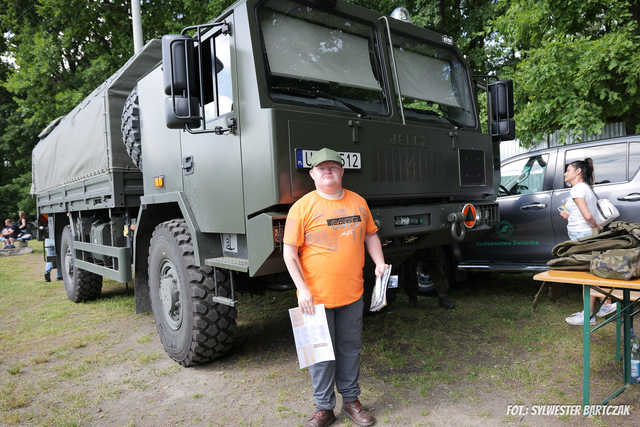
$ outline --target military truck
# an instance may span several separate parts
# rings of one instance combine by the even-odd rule
[[[150,42],[67,115],[52,122],[41,134],[33,153],[33,182],[39,213],[47,214],[49,234],[55,241],[57,267],[62,269],[66,294],[74,303],[100,297],[103,278],[133,283],[137,312],[153,312],[160,339],[168,355],[184,367],[207,362],[227,352],[232,345],[239,290],[269,285],[267,278],[287,272],[282,257],[283,229],[289,206],[314,187],[308,172],[314,151],[326,146],[340,152],[345,166],[344,185],[368,199],[388,259],[396,263],[422,248],[449,244],[457,239],[473,239],[499,221],[494,188],[495,145],[502,138],[513,137],[512,86],[508,80],[489,84],[492,134],[481,134],[474,86],[466,63],[450,38],[367,9],[338,1],[240,0],[214,20]]]

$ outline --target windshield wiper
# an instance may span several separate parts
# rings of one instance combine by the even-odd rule
[[[277,86],[272,88],[272,90],[278,92],[285,94],[296,95],[312,98],[323,98],[339,102],[350,110],[358,114],[362,117],[366,117],[368,115],[364,110],[357,106],[341,99],[338,97],[327,93],[317,89],[308,89],[289,87],[281,87]]]
[[[459,128],[464,126],[460,123],[438,112],[430,110],[414,110],[416,114],[424,114],[436,117],[442,119],[443,119],[453,126],[457,127]]]

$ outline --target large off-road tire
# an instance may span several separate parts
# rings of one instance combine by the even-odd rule
[[[71,232],[70,226],[65,226],[61,236],[60,250],[62,264],[61,268],[66,292],[69,300],[76,302],[88,301],[97,299],[101,295],[102,285],[102,276],[77,268],[74,262],[73,239]]]
[[[165,350],[170,357],[185,367],[206,363],[228,352],[232,345],[236,324],[236,311],[233,307],[212,302],[215,291],[212,275],[195,265],[192,239],[184,219],[175,219],[159,224],[155,229],[151,238],[148,263],[150,297],[157,330]],[[218,282],[218,295],[228,297],[230,293],[230,275],[226,272],[218,271],[216,275]]]
[[[123,141],[127,151],[135,166],[139,168],[142,172],[142,149],[141,142],[140,119],[137,90],[135,88],[129,95],[126,100],[121,117],[121,129]]]

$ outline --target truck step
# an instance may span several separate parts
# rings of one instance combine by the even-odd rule
[[[205,265],[218,268],[243,272],[248,272],[248,259],[241,258],[225,257],[218,257],[212,258],[205,259]]]

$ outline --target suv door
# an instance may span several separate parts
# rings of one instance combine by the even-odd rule
[[[549,160],[554,157],[549,153],[542,153],[508,163],[501,167],[501,181],[498,200],[501,220],[498,231],[498,238],[502,242],[502,246],[490,246],[486,248],[489,252],[493,252],[492,259],[518,263],[539,263],[545,258],[553,242],[553,234],[550,222],[551,190],[551,184],[548,178]]]
[[[467,263],[471,266],[476,265],[486,265],[496,269],[520,268],[524,265],[541,264],[547,259],[553,242],[553,234],[550,222],[550,210],[555,158],[555,151],[543,153],[537,153],[502,164],[501,169],[501,181],[498,192],[498,201],[501,221],[495,231],[484,240],[462,245],[463,259],[462,265]]]

